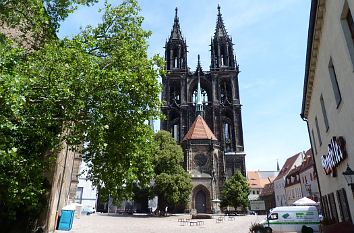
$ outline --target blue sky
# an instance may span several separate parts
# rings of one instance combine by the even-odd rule
[[[187,42],[188,48],[188,65],[193,71],[197,64],[197,55],[200,54],[203,69],[208,71],[210,62],[210,40],[214,33],[217,16],[217,5],[220,4],[224,23],[229,35],[233,38],[234,48],[241,71],[239,75],[240,95],[242,107],[242,114],[247,170],[275,170],[277,158],[281,167],[287,158],[310,147],[307,132],[306,124],[300,117],[307,40],[307,34],[310,6],[310,1],[288,0],[222,0],[218,1],[204,0],[177,0],[173,1],[159,0],[145,0],[139,2],[142,10],[141,14],[145,19],[143,26],[153,33],[149,41],[149,55],[157,54],[164,55],[163,47],[171,31],[176,7],[177,5],[182,33]],[[82,7],[67,19],[62,25],[59,36],[69,36],[79,32],[80,27],[88,24],[95,25],[101,20],[98,8],[103,6],[103,0],[93,7]]]

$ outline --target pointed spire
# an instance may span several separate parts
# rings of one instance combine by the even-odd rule
[[[280,169],[278,159],[277,160],[277,170],[279,173]]]
[[[175,11],[175,16],[174,21],[177,22],[179,21],[178,14],[178,9],[176,6]]]
[[[227,32],[224,25],[221,12],[220,11],[220,5],[218,4],[217,10],[218,8],[217,22],[216,26],[215,35],[213,36],[218,37],[222,37],[226,36],[227,38]]]
[[[202,95],[201,93],[200,76],[200,70],[197,70],[198,80],[197,89],[196,106],[196,111],[197,115],[202,115],[203,111]],[[200,67],[200,56],[198,53],[198,67]]]
[[[171,36],[170,39],[178,39],[183,40],[182,33],[181,35],[179,20],[178,13],[178,9],[176,6],[175,11],[174,24],[171,32]]]
[[[199,75],[197,76],[201,75],[204,75],[201,65],[200,60],[200,56],[198,53],[198,61],[196,69],[196,73],[195,71],[194,75]]]

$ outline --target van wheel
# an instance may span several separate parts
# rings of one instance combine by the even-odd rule
[[[265,227],[265,231],[263,232],[268,233],[272,233],[272,229],[269,227]]]
[[[313,229],[310,227],[308,227],[304,225],[303,226],[301,230],[302,233],[313,233]]]

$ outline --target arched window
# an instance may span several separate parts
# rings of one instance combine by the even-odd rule
[[[170,131],[172,135],[172,136],[175,140],[176,141],[178,142],[180,137],[179,132],[179,125],[176,123],[171,126],[171,131]]]
[[[225,147],[225,152],[231,152],[232,150],[232,126],[228,121],[224,121],[223,124],[223,135]]]
[[[201,89],[201,93],[202,101],[203,105],[208,105],[209,98],[207,93],[203,88]],[[192,95],[192,99],[193,105],[195,105],[197,100],[197,89],[195,89]]]

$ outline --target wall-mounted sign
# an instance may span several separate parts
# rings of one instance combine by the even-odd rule
[[[341,137],[333,137],[328,145],[328,153],[325,155],[321,156],[321,160],[322,166],[327,176],[328,175],[332,173],[333,176],[336,176],[336,167],[347,157],[346,144],[345,140],[344,138],[340,136]]]

